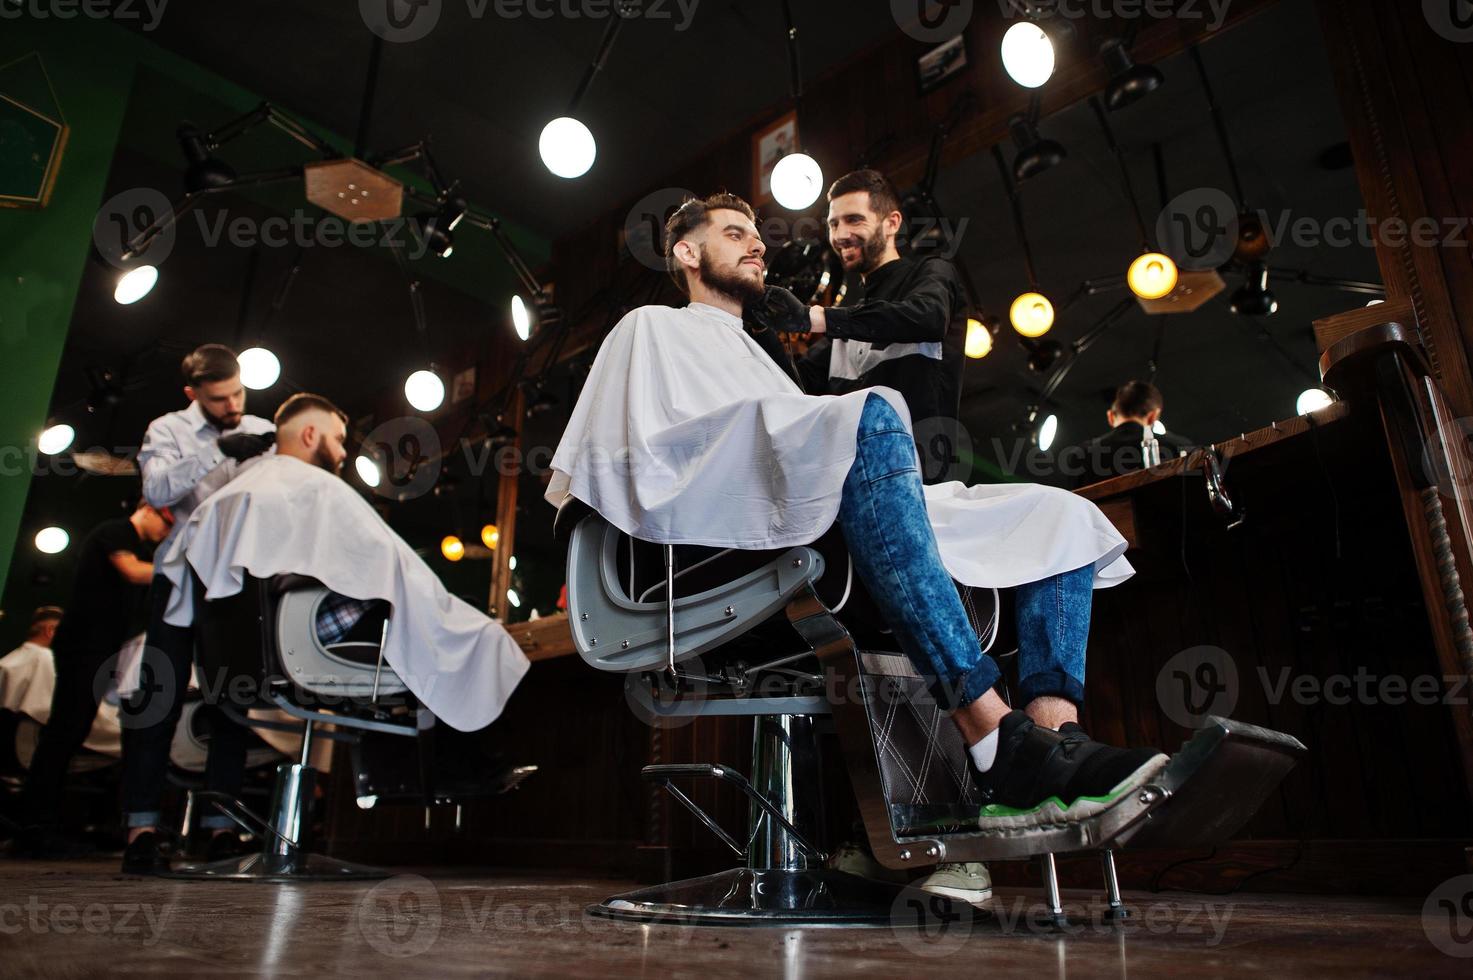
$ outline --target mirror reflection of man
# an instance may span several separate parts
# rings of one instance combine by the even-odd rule
[[[203,500],[233,477],[241,463],[270,449],[275,436],[272,422],[245,413],[245,394],[235,353],[223,345],[205,344],[185,357],[181,367],[188,407],[151,421],[139,455],[144,497],[152,506],[172,508],[178,524],[158,552],[164,554],[178,529]],[[150,588],[145,667],[154,674],[152,695],[169,697],[165,711],[145,710],[151,692],[140,689],[124,712],[124,811],[129,835],[122,866],[126,873],[151,873],[166,869],[167,861],[160,849],[160,811],[169,760],[169,751],[193,667],[193,628],[172,626],[163,621],[171,587],[166,580],[155,576]],[[211,733],[206,775],[206,788],[237,796],[244,770],[246,731],[213,705],[200,709]],[[235,840],[230,819],[217,813],[201,817],[201,827],[215,836],[209,856],[222,859]]]
[[[839,394],[882,385],[899,391],[905,399],[915,426],[925,482],[956,478],[955,440],[947,434],[958,418],[966,308],[964,288],[954,263],[939,255],[900,256],[896,241],[904,222],[896,189],[882,173],[868,169],[852,172],[835,181],[829,190],[828,235],[846,271],[858,272],[864,284],[863,298],[856,306],[806,308],[790,292],[769,288],[763,307],[775,329],[827,336],[828,343],[816,343],[797,366],[804,386],[811,394]],[[946,419],[944,426],[922,424],[931,419]]]
[[[50,710],[28,770],[21,806],[23,827],[14,847],[17,855],[43,858],[76,856],[89,850],[81,842],[71,840],[62,832],[60,807],[66,776],[72,759],[91,731],[102,694],[97,678],[126,638],[136,632],[146,590],[153,576],[152,551],[172,531],[173,517],[167,509],[157,509],[140,500],[129,517],[103,521],[86,536],[79,551],[67,614],[59,620],[51,646],[55,675]]]
[[[1156,386],[1148,382],[1132,380],[1119,387],[1105,416],[1111,430],[1083,444],[1084,472],[1078,485],[1084,485],[1143,469],[1150,465],[1145,447],[1148,437],[1159,445],[1159,457],[1162,462],[1175,457],[1190,448],[1187,441],[1168,433],[1154,431],[1161,417],[1164,404],[1162,393]]]

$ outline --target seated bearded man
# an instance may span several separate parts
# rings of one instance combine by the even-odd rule
[[[555,505],[573,495],[627,534],[652,542],[746,549],[775,549],[813,542],[838,520],[858,575],[897,639],[962,733],[978,775],[987,825],[1035,826],[1097,813],[1147,781],[1167,760],[1154,749],[1121,749],[1096,742],[1079,726],[1092,589],[1116,584],[1134,573],[1123,557],[1127,543],[1092,503],[1066,491],[1032,485],[922,487],[906,404],[895,391],[880,387],[838,396],[807,396],[743,328],[743,308],[763,303],[765,249],[748,204],[733,195],[687,201],[666,224],[665,249],[671,274],[692,302],[682,310],[647,305],[628,314],[605,339],[555,456],[547,499]],[[1000,669],[981,649],[952,579],[974,587],[1015,588],[1022,709],[1012,710],[997,691]]]
[[[427,709],[456,729],[472,732],[493,722],[530,664],[518,645],[498,623],[446,591],[436,575],[357,492],[338,476],[345,459],[346,416],[324,397],[303,392],[288,399],[276,413],[276,450],[246,462],[234,479],[200,503],[159,565],[173,587],[165,621],[181,627],[192,623],[194,595],[190,573],[204,586],[206,601],[239,593],[247,574],[263,579],[286,573],[310,576],[332,591],[319,607],[315,627],[323,645],[352,640],[383,641],[384,659]]]

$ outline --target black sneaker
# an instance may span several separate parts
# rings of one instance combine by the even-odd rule
[[[1120,749],[1091,740],[1079,725],[1067,722],[1058,732],[1037,726],[1024,712],[1014,710],[1001,721],[996,758],[989,771],[976,775],[983,798],[978,824],[985,829],[1037,827],[1075,821],[1102,812],[1150,780],[1169,761],[1167,756],[1154,749]]]
[[[154,875],[170,870],[169,859],[172,849],[156,831],[146,831],[126,845],[123,855],[121,869],[123,874],[144,875]]]

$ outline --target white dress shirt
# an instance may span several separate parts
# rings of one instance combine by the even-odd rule
[[[199,503],[235,476],[239,463],[225,455],[216,444],[223,433],[212,424],[196,400],[185,409],[156,418],[148,427],[139,456],[143,497],[155,508],[170,507],[177,522],[157,551],[161,555]],[[238,426],[230,431],[258,435],[276,431],[271,421],[245,414]]]

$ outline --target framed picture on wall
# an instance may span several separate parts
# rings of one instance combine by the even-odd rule
[[[959,35],[939,45],[917,58],[917,77],[921,94],[929,93],[960,73],[969,64],[964,35]]]
[[[25,208],[44,208],[49,202],[69,135],[69,128],[64,119],[39,55],[31,54],[0,66],[0,207]]]
[[[756,207],[773,201],[771,190],[771,173],[777,162],[784,156],[798,150],[797,114],[794,110],[755,133],[752,138],[754,186],[752,204]]]

